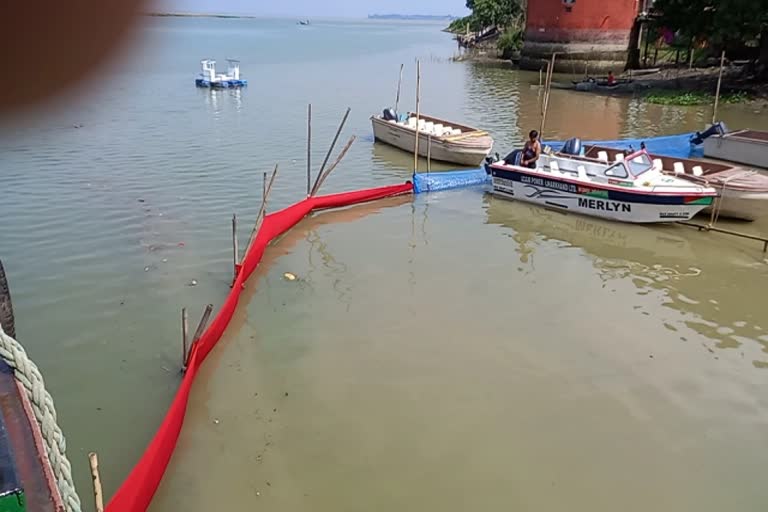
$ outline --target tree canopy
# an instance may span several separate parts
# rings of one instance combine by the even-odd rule
[[[748,42],[758,40],[768,29],[768,0],[656,0],[653,9],[659,13],[659,24],[679,32],[685,37],[708,41],[717,45],[727,45],[739,42]]]

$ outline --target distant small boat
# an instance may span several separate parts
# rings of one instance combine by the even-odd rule
[[[649,154],[654,164],[654,168],[668,175],[672,175],[701,185],[713,187],[720,192],[720,199],[717,208],[720,216],[750,221],[768,217],[768,175],[753,169],[702,160],[678,158]],[[607,162],[616,161],[627,157],[628,151],[595,145],[585,148],[584,157]]]
[[[215,88],[235,88],[242,87],[247,85],[247,80],[240,78],[240,72],[239,61],[234,59],[227,59],[228,65],[228,70],[226,74],[217,74],[215,66],[217,61],[210,59],[205,59],[200,61],[202,70],[195,81],[196,86],[200,87]]]
[[[416,133],[419,133],[419,155],[434,160],[470,166],[479,166],[492,149],[494,141],[488,133],[476,128],[425,115],[419,115],[418,122],[415,114],[411,113],[399,115],[392,109],[385,109],[382,115],[371,117],[375,139],[403,150],[411,152],[415,150]]]
[[[308,20],[299,20],[298,23],[300,25],[310,25],[310,21]]]
[[[768,169],[768,131],[750,130],[740,130],[727,133],[719,133],[704,140],[704,153],[706,157],[735,162]]]

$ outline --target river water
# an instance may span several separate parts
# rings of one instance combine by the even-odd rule
[[[758,243],[676,227],[623,226],[495,199],[474,188],[392,200],[314,215],[269,248],[226,335],[204,366],[193,390],[184,430],[152,510],[521,510],[763,510],[768,497],[763,474],[768,461],[768,317],[765,299],[768,262]],[[230,215],[239,214],[241,246],[259,209],[262,173],[281,163],[269,209],[300,200],[305,192],[306,107],[313,103],[313,167],[316,171],[346,106],[353,108],[345,133],[359,138],[323,188],[330,192],[402,182],[410,177],[412,156],[373,142],[368,116],[393,103],[399,64],[406,63],[402,105],[413,107],[416,57],[422,61],[422,111],[489,129],[503,153],[539,124],[538,75],[497,66],[450,62],[456,46],[437,24],[319,20],[304,28],[289,20],[147,18],[133,51],[74,92],[67,106],[51,109],[46,116],[3,125],[1,135],[0,254],[10,278],[20,340],[40,367],[55,398],[81,496],[91,494],[86,452],[98,450],[106,493],[112,494],[140,455],[162,417],[180,380],[180,307],[190,308],[193,326],[206,303],[219,307],[231,281]],[[545,136],[554,139],[644,136],[702,129],[711,109],[652,106],[638,99],[605,97],[553,90]],[[242,91],[200,91],[192,85],[200,58],[239,57],[250,86]],[[768,115],[758,107],[725,105],[720,116],[729,126],[768,129]],[[733,225],[741,231],[768,234],[768,221]]]

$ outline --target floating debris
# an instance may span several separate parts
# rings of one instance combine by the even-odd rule
[[[214,419],[213,423],[218,425],[221,422],[217,419]]]
[[[291,281],[295,281],[297,278],[298,277],[294,274],[289,272],[285,272],[283,275],[283,277],[287,280]]]
[[[197,286],[198,283],[197,280],[193,279],[188,283],[188,286]]]
[[[147,267],[144,267],[144,271],[147,272],[149,272],[151,270],[149,266],[145,266]]]

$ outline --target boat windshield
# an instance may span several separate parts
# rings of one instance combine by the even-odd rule
[[[627,157],[626,159],[630,172],[636,177],[637,177],[652,169],[653,163],[647,153],[643,152],[638,152]]]

